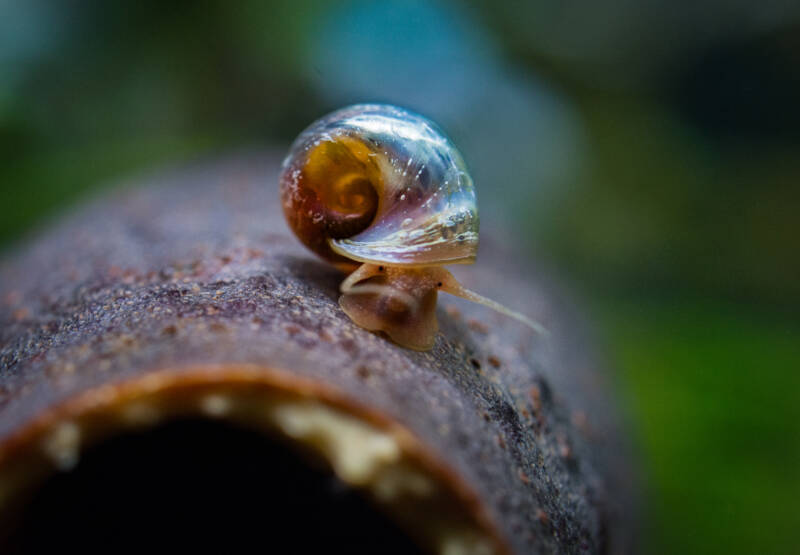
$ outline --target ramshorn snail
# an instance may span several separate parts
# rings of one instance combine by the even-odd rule
[[[474,263],[478,244],[479,219],[473,182],[457,149],[434,123],[419,115],[390,105],[362,104],[341,109],[317,121],[299,135],[283,164],[279,182],[284,212],[291,229],[308,248],[350,274],[341,285],[340,306],[355,323],[371,331],[383,331],[398,344],[418,351],[432,348],[438,328],[435,309],[438,290],[478,302],[524,322],[537,331],[542,331],[539,324],[461,286],[443,265]]]

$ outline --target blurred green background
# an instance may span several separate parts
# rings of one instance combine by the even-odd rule
[[[643,549],[655,553],[796,553],[800,483],[800,3],[789,1],[706,0],[690,3],[647,0],[552,2],[339,1],[119,2],[0,0],[0,247],[9,248],[31,230],[108,183],[160,166],[247,148],[287,144],[308,122],[335,108],[358,101],[387,101],[415,109],[441,123],[461,148],[477,182],[483,219],[502,220],[531,252],[574,281],[618,368],[645,465],[650,507]]]

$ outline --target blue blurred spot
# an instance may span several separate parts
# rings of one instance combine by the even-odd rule
[[[473,103],[481,88],[486,66],[491,64],[490,55],[491,45],[465,16],[442,3],[412,1],[356,2],[345,4],[320,23],[320,28],[312,44],[310,66],[314,68],[317,85],[330,99],[343,101],[357,95],[362,98],[404,104],[430,113],[445,114],[459,113]]]
[[[0,120],[5,109],[11,109],[10,105],[15,89],[24,76],[29,64],[53,51],[63,35],[63,27],[62,8],[56,3],[39,0],[31,0],[23,2],[0,1]]]
[[[582,160],[580,120],[570,107],[568,99],[559,96],[527,69],[515,68],[504,61],[490,36],[480,23],[456,5],[444,2],[390,0],[383,2],[358,1],[339,4],[333,11],[322,15],[311,33],[308,65],[309,77],[320,95],[333,107],[358,102],[373,101],[388,102],[418,111],[440,123],[462,151],[476,181],[482,209],[508,213],[508,204],[529,201],[528,212],[546,208],[549,202],[535,196],[556,191],[573,177]],[[503,195],[494,194],[490,189],[503,190]]]

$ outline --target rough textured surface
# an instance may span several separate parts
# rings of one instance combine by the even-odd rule
[[[278,158],[266,155],[246,155],[150,176],[76,212],[8,256],[0,267],[0,446],[44,410],[90,389],[166,367],[176,372],[193,364],[246,363],[278,367],[333,386],[358,403],[370,407],[405,425],[475,491],[515,552],[624,552],[630,550],[634,528],[631,471],[607,376],[565,303],[507,246],[492,240],[490,222],[485,222],[477,265],[453,270],[464,285],[543,322],[552,332],[548,338],[485,308],[442,295],[439,312],[441,331],[432,352],[408,351],[353,325],[337,306],[337,288],[344,276],[305,250],[287,229],[279,207],[277,189]]]

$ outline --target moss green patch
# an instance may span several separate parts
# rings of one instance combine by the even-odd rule
[[[150,137],[135,139],[98,142],[47,151],[15,159],[12,164],[0,167],[0,182],[9,185],[0,188],[0,245],[7,243],[32,226],[74,203],[79,199],[110,184],[114,180],[145,168],[149,169],[160,164],[179,162],[206,152],[218,142],[203,136],[193,137]]]
[[[800,492],[800,324],[750,308],[691,301],[628,302],[603,304],[601,310],[633,406],[640,443],[645,453],[651,489],[652,527],[645,536],[648,551],[659,553],[795,553],[797,531],[800,525],[796,502]]]

